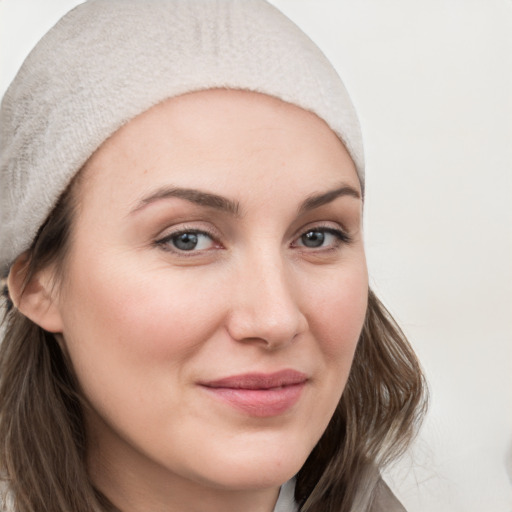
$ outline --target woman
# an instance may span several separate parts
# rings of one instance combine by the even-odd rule
[[[0,355],[1,463],[11,509],[18,511],[273,511],[323,511],[403,510],[379,477],[379,471],[408,445],[423,409],[423,381],[419,366],[403,335],[369,289],[362,236],[364,161],[358,120],[343,84],[323,55],[291,22],[262,0],[189,1],[91,0],[67,14],[43,39],[27,59],[2,103],[2,218],[0,259],[6,276],[9,311]]]

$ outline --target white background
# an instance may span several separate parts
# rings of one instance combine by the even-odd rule
[[[430,383],[432,407],[414,449],[388,472],[388,479],[409,512],[512,512],[512,49],[512,0],[273,0],[317,42],[337,68],[352,95],[362,121],[367,156],[366,237],[372,285],[401,324],[420,357]],[[0,95],[4,91],[26,54],[49,27],[80,0],[0,0]]]

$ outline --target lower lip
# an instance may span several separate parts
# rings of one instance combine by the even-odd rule
[[[219,399],[226,402],[230,405],[252,416],[261,418],[281,415],[293,407],[300,398],[306,382],[296,384],[277,388],[265,389],[257,389],[229,388],[221,387],[217,388],[209,387],[203,387],[209,392]]]

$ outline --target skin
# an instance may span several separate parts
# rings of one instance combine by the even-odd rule
[[[132,120],[102,145],[85,166],[77,189],[78,209],[63,278],[50,290],[51,270],[38,276],[38,285],[30,287],[25,308],[28,315],[39,289],[41,304],[31,312],[40,325],[56,333],[69,355],[90,408],[85,412],[89,437],[88,468],[97,486],[124,512],[272,511],[281,485],[298,471],[324,431],[345,386],[366,311],[368,283],[361,224],[361,190],[353,162],[341,142],[320,118],[299,108],[264,95],[239,91],[209,90],[170,99]],[[298,401],[283,413],[262,418],[240,410],[208,393],[200,382],[251,372],[269,373],[292,368],[308,376]],[[177,188],[193,189],[227,198],[237,212],[163,193]],[[194,251],[176,248],[176,232],[202,231]],[[339,195],[301,209],[307,199],[337,189]],[[305,232],[323,240],[318,247],[306,246]],[[351,240],[340,239],[336,232],[341,231]]]

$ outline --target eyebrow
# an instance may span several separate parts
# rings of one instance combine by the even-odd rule
[[[355,198],[356,199],[361,199],[361,195],[358,190],[348,185],[343,185],[336,189],[322,193],[312,195],[305,200],[299,207],[299,214],[303,214],[309,211],[329,203],[340,197],[346,196]]]
[[[228,213],[234,216],[240,216],[240,203],[219,195],[195,189],[171,187],[163,187],[145,197],[141,201],[130,213],[135,213],[150,204],[161,199],[176,198],[180,198],[195,204]],[[361,199],[360,193],[354,188],[348,185],[343,185],[339,188],[322,193],[312,195],[305,200],[298,208],[298,213],[303,214],[309,211],[329,203],[340,197],[345,196]]]
[[[229,199],[218,195],[194,189],[186,188],[168,187],[164,187],[143,198],[140,202],[130,213],[134,213],[142,209],[146,206],[158,200],[170,198],[180,198],[195,204],[211,208],[228,213],[235,216],[239,216],[240,207],[238,202]]]

